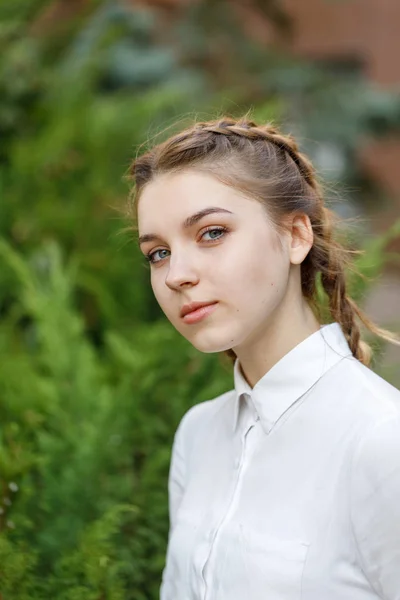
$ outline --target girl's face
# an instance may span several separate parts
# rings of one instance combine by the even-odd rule
[[[147,185],[142,192],[138,206],[139,241],[141,250],[150,260],[152,289],[161,308],[174,327],[201,352],[217,352],[246,346],[266,332],[287,291],[291,264],[288,238],[282,234],[279,238],[261,203],[242,195],[209,175],[192,170],[184,173],[162,175]],[[184,312],[194,308],[191,303],[204,303],[210,305],[184,316]]]

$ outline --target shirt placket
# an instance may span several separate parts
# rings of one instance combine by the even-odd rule
[[[227,504],[218,524],[213,533],[208,555],[202,571],[204,587],[204,600],[216,600],[218,589],[218,583],[214,574],[215,561],[218,555],[218,546],[220,535],[232,516],[236,508],[240,494],[243,481],[243,476],[254,446],[251,442],[254,441],[251,433],[254,429],[256,423],[259,419],[258,415],[253,416],[250,412],[242,431],[241,440],[241,450],[240,455],[236,461],[235,466],[236,474],[230,498]]]

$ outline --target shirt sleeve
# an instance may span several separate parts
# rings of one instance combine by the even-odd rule
[[[371,585],[380,597],[386,600],[400,600],[400,415],[395,415],[379,423],[366,433],[358,445],[354,456],[351,487],[351,519],[362,568]]]
[[[169,507],[170,533],[174,527],[176,515],[184,492],[185,470],[184,451],[183,428],[185,417],[181,421],[175,433],[172,449],[168,483]]]

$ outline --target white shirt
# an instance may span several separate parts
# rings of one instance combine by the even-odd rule
[[[251,389],[242,376],[237,360],[234,369],[235,389],[191,408],[182,419],[175,436],[169,479],[170,509],[170,531],[166,563],[161,588],[161,600],[377,600],[400,600],[400,393],[353,357],[339,325],[335,323],[323,327],[289,352]]]

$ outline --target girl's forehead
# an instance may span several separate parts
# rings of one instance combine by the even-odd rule
[[[225,197],[232,196],[234,192],[233,188],[226,186],[210,175],[190,171],[170,174],[164,174],[157,177],[146,185],[141,195],[141,201],[144,200],[150,202],[163,204],[164,199],[189,202],[194,201],[201,201],[204,197],[205,193]]]
[[[211,206],[217,206],[238,214],[254,211],[258,214],[261,209],[260,203],[243,195],[240,191],[219,181],[211,175],[191,171],[179,173],[169,174],[159,176],[145,186],[138,201],[138,219],[141,225],[145,226],[161,218],[172,220],[176,218],[180,220],[189,216],[193,213]]]

